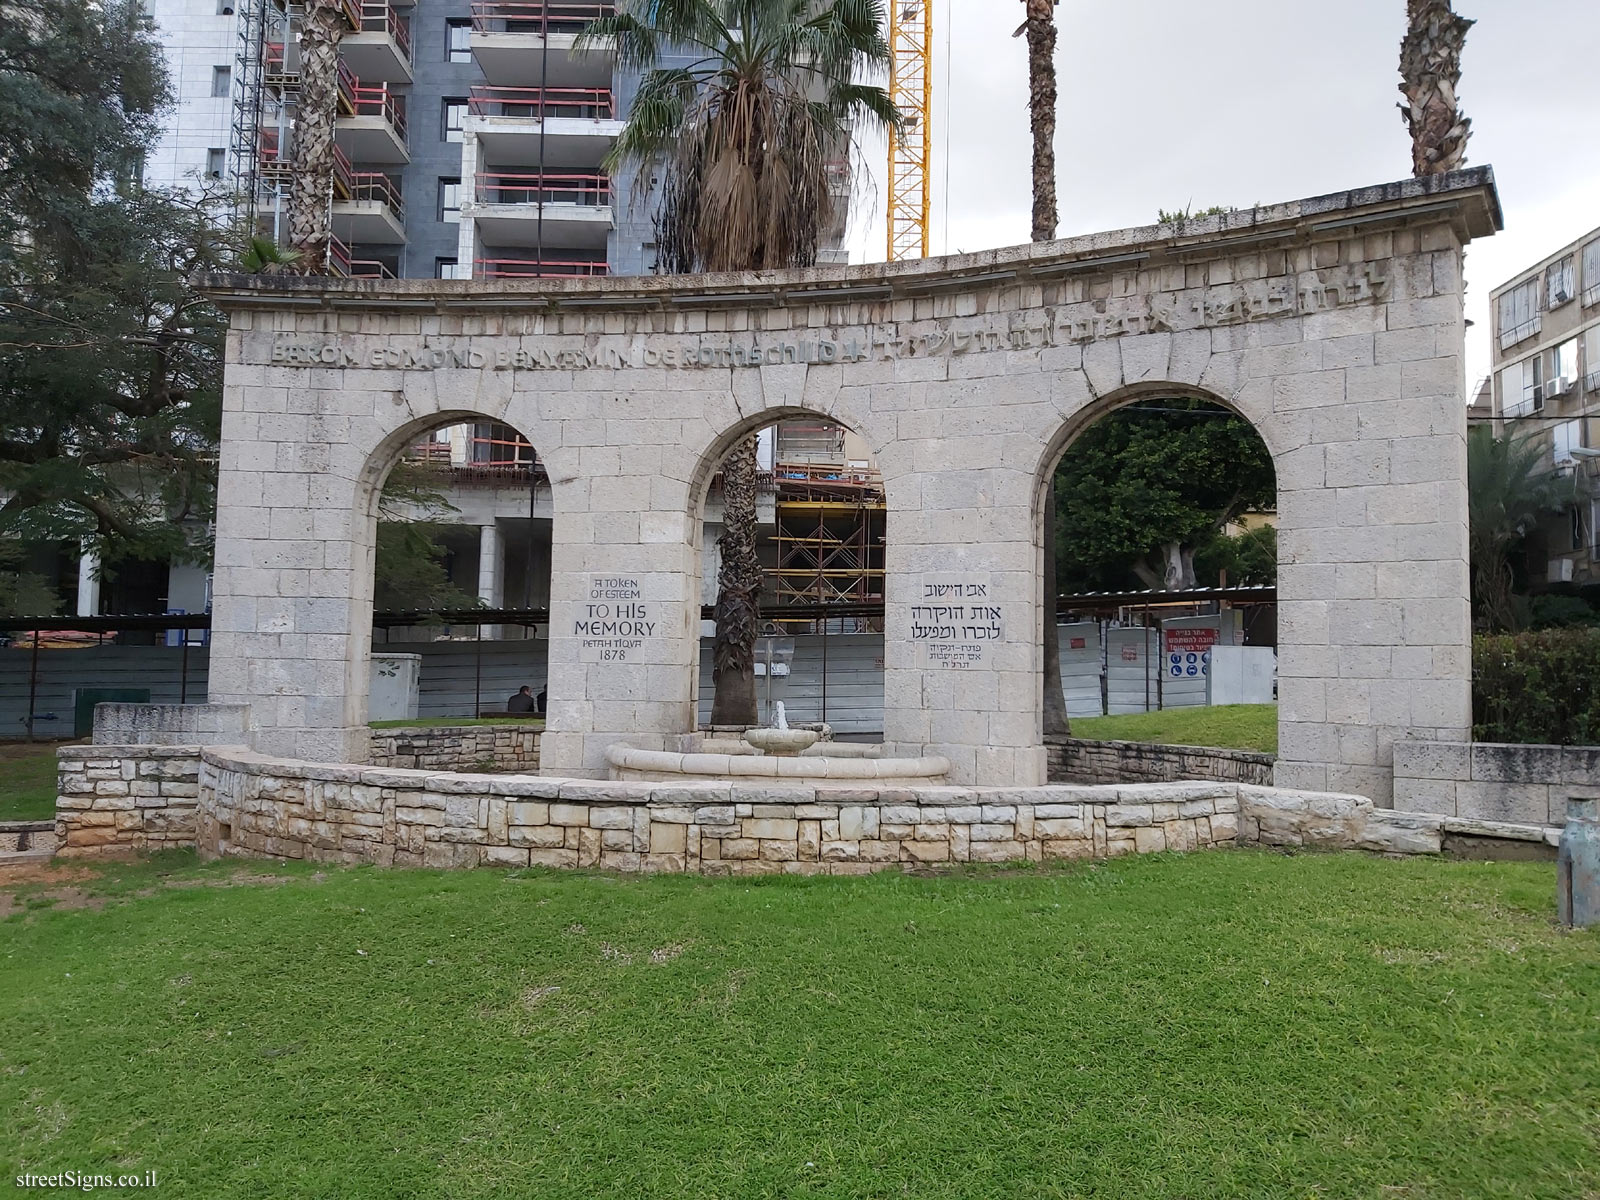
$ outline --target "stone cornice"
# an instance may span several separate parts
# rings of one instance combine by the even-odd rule
[[[996,285],[1038,285],[1077,275],[1098,275],[1124,268],[1199,262],[1326,239],[1425,224],[1448,224],[1463,242],[1497,232],[1504,224],[1492,170],[1488,165],[1434,177],[1418,178],[1170,224],[1144,226],[1048,242],[914,261],[686,276],[620,276],[559,280],[383,280],[232,274],[201,275],[197,286],[224,309],[328,309],[378,311],[474,311],[544,307],[553,311],[706,310],[917,298]]]

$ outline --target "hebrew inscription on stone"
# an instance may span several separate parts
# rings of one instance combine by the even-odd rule
[[[990,657],[988,648],[1003,639],[1002,607],[990,597],[990,580],[988,574],[944,573],[924,576],[917,600],[911,605],[909,639],[918,646],[918,665],[926,669],[971,669],[984,666]]]

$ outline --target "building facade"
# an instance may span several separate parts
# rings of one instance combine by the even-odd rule
[[[1576,500],[1569,510],[1547,523],[1544,533],[1547,581],[1554,583],[1600,581],[1600,488],[1591,451],[1600,443],[1600,264],[1600,228],[1519,273],[1491,292],[1493,417],[1499,431],[1540,439],[1552,469],[1576,478]]]

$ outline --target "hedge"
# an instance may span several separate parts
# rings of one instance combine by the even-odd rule
[[[1502,635],[1481,635],[1473,639],[1473,738],[1480,742],[1600,745],[1600,629],[1571,628]]]

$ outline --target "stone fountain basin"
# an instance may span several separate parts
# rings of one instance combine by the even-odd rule
[[[799,754],[814,745],[820,737],[820,733],[814,730],[795,728],[784,729],[776,728],[757,728],[748,730],[742,736],[744,741],[767,754],[783,756]]]
[[[943,783],[951,765],[943,756],[899,758],[861,754],[879,747],[854,746],[848,755],[819,754],[815,746],[805,753],[789,756],[749,753],[687,753],[646,750],[613,743],[606,751],[612,779],[621,780],[688,783],[697,781],[752,782],[776,780],[788,783],[842,783],[867,780],[878,786],[922,785]]]

